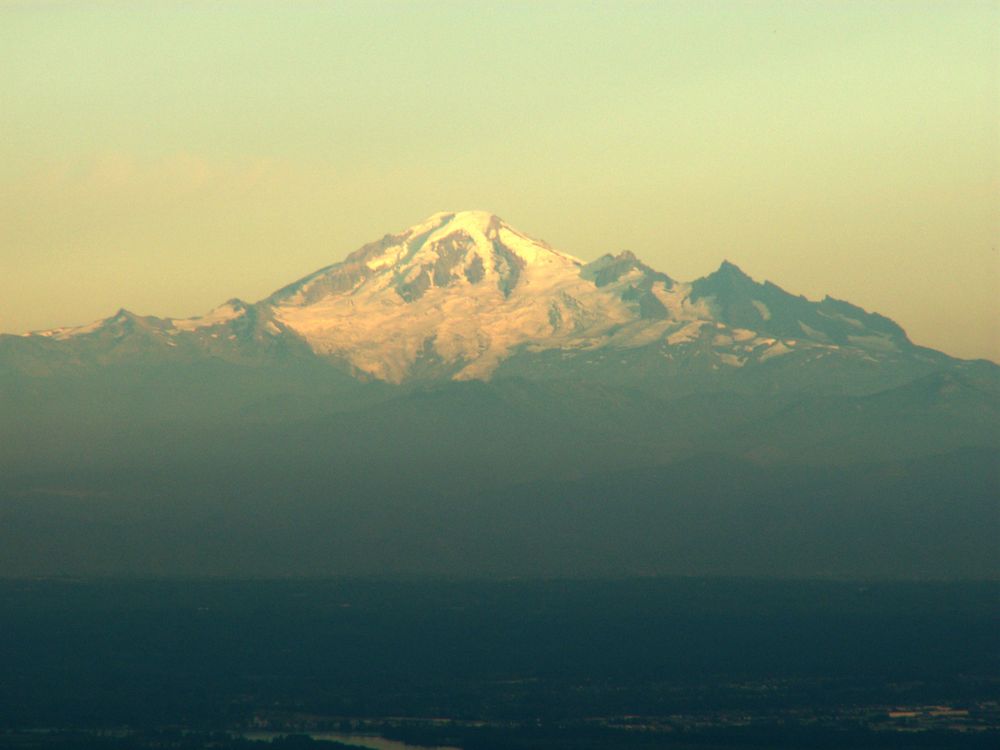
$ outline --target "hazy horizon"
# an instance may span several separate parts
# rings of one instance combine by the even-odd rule
[[[88,323],[124,307],[142,314],[183,317],[200,314],[234,296],[254,301],[370,242],[442,210],[484,209],[586,261],[624,248],[679,280],[697,279],[730,259],[752,276],[816,300],[828,294],[893,318],[919,343],[960,357],[1000,359],[1000,147],[996,3],[539,3],[241,3],[237,4],[4,2],[0,15],[0,331],[10,333]]]

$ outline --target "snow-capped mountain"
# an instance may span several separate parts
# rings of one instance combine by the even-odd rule
[[[389,234],[254,304],[232,299],[199,318],[183,319],[143,317],[124,311],[86,326],[37,332],[20,337],[0,336],[0,354],[37,370],[65,364],[105,363],[130,357],[207,355],[243,362],[283,356],[312,357],[338,365],[362,379],[400,383],[413,379],[490,380],[502,366],[524,371],[526,361],[556,355],[570,367],[595,362],[595,352],[606,358],[656,354],[668,368],[684,361],[699,370],[714,371],[758,366],[780,358],[815,360],[823,358],[873,363],[903,355],[937,361],[943,356],[912,346],[901,328],[887,319],[830,297],[816,303],[787,293],[772,283],[757,283],[728,261],[707,277],[685,284],[654,270],[627,251],[586,262],[517,231],[495,215],[481,211],[436,214],[398,234]],[[47,363],[23,350],[26,344],[42,344]]]

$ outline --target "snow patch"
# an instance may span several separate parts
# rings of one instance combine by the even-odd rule
[[[865,327],[864,323],[854,318],[838,313],[829,313],[821,309],[816,311],[821,315],[832,320],[843,322],[852,327],[859,330],[863,330]]]
[[[678,330],[670,334],[666,340],[669,345],[676,345],[690,342],[696,340],[700,337],[702,328],[710,323],[707,321],[694,321],[683,326]]]
[[[108,321],[105,319],[101,319],[82,326],[71,326],[39,331],[34,331],[22,335],[25,337],[34,337],[51,338],[55,340],[67,340],[78,336],[85,335],[99,331]]]
[[[768,307],[762,302],[758,300],[751,300],[751,302],[761,316],[763,320],[768,321],[772,318],[771,313]]]
[[[652,285],[651,292],[665,308],[672,319],[681,321],[690,320],[709,320],[712,316],[709,304],[705,298],[692,303],[690,297],[692,287],[690,283],[675,282],[669,290],[662,281],[657,281]]]
[[[809,337],[823,342],[829,342],[829,337],[824,333],[815,329],[800,321],[798,325],[801,330]]]
[[[883,334],[874,334],[865,336],[848,336],[848,341],[853,344],[862,348],[885,352],[897,351],[898,348],[894,341],[887,335]]]
[[[372,271],[377,271],[383,268],[390,267],[398,262],[402,253],[402,249],[398,246],[390,251],[382,255],[367,261],[365,265]]]
[[[767,348],[759,357],[759,361],[763,362],[776,357],[782,356],[792,351],[788,346],[781,342],[777,342]]]
[[[241,302],[231,301],[215,308],[204,316],[185,319],[171,319],[170,323],[176,330],[191,332],[203,328],[211,327],[232,321],[246,314],[246,308]]]

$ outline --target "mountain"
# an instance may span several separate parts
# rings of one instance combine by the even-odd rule
[[[438,213],[410,229],[384,237],[252,304],[234,298],[196,319],[156,318],[123,311],[86,326],[0,337],[0,575],[87,573],[118,575],[557,575],[690,574],[897,577],[1000,577],[1000,558],[992,541],[1000,535],[1000,367],[987,361],[963,361],[913,344],[895,322],[837,299],[811,301],[750,277],[731,263],[692,283],[678,281],[624,252],[585,262],[523,234],[489,213]]]
[[[37,332],[20,337],[0,336],[0,368],[41,375],[65,368],[160,360],[189,361],[207,357],[247,365],[314,358],[361,379],[400,384],[408,381],[490,379],[502,373],[538,377],[576,375],[591,378],[648,382],[657,376],[682,381],[694,377],[751,382],[755,375],[731,378],[732,370],[773,370],[775,361],[791,360],[797,370],[848,370],[829,386],[856,392],[900,383],[953,361],[942,355],[913,345],[899,326],[883,317],[829,297],[817,303],[787,293],[770,282],[760,285],[728,261],[707,277],[685,284],[650,268],[628,251],[586,263],[527,236],[487,212],[438,213],[401,233],[388,235],[253,304],[231,299],[202,317],[187,319],[144,317],[124,311],[86,326]],[[884,383],[871,373],[880,368]]]

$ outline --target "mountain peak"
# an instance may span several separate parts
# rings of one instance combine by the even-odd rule
[[[751,277],[747,274],[737,265],[726,259],[720,265],[715,274],[723,274],[740,278],[750,279]]]
[[[489,212],[480,210],[468,210],[457,212],[441,212],[433,215],[424,221],[406,230],[403,234],[415,248],[417,256],[424,250],[431,253],[435,252],[445,245],[452,246],[457,244],[476,249],[481,254],[491,245],[499,240],[501,230],[512,231],[499,217]]]
[[[420,224],[422,225],[435,224],[441,228],[446,227],[450,230],[473,229],[484,234],[496,231],[504,223],[502,219],[489,211],[475,209],[455,212],[437,212]]]
[[[489,379],[503,363],[526,361],[545,352],[558,352],[559,361],[624,363],[632,351],[654,352],[667,363],[698,353],[714,373],[719,367],[740,368],[798,352],[807,357],[896,355],[910,345],[903,332],[892,322],[846,303],[829,299],[816,303],[791,295],[771,283],[758,283],[728,259],[709,275],[689,283],[676,282],[625,250],[585,263],[519,231],[488,210],[439,212],[402,231],[387,234],[252,305],[234,298],[200,316],[186,319],[140,317],[125,311],[89,325],[34,333],[35,337],[63,340],[107,330],[109,337],[138,334],[159,342],[166,352],[185,343],[217,349],[281,336],[364,377],[399,382],[411,378]]]
[[[395,236],[406,241],[414,251],[407,258],[438,257],[455,252],[459,246],[479,256],[488,268],[497,254],[508,257],[511,262],[524,266],[539,263],[549,263],[583,265],[581,260],[556,250],[543,241],[531,237],[515,229],[498,216],[486,210],[467,210],[456,212],[439,212]]]
[[[502,229],[513,231],[501,218],[490,212],[483,210],[467,210],[455,212],[438,212],[396,235],[386,237],[425,245],[450,236],[463,236],[482,243],[497,239]]]

